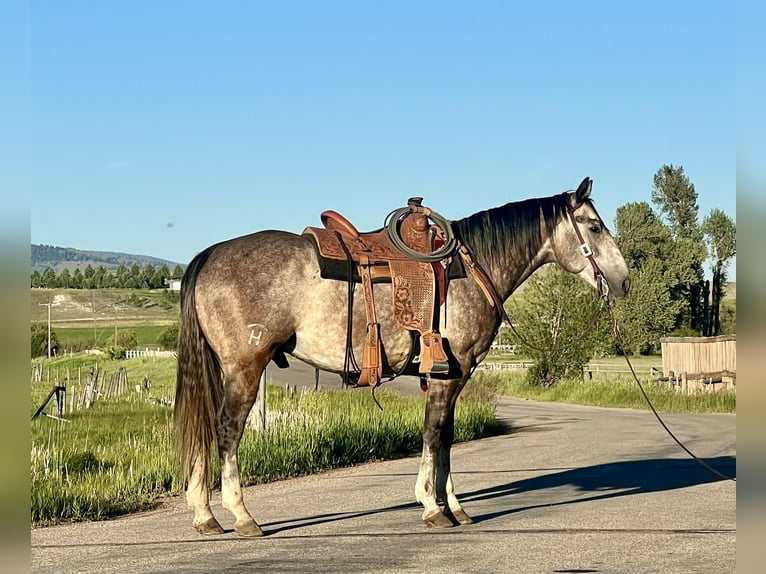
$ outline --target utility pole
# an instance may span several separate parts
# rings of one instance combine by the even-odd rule
[[[47,351],[48,359],[51,360],[51,308],[52,304],[50,301],[47,303],[41,303],[38,305],[47,307]]]

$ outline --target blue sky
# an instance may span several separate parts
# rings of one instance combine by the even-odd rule
[[[736,219],[735,4],[716,1],[651,1],[297,2],[49,1],[30,4],[28,134],[21,148],[32,152],[13,166],[34,198],[29,207],[31,243],[150,255],[185,264],[211,243],[263,229],[301,230],[317,223],[322,209],[341,211],[360,228],[378,228],[387,214],[415,195],[449,220],[527,197],[551,195],[575,187],[584,176],[593,177],[595,204],[610,227],[620,205],[650,199],[653,175],[665,163],[681,165],[699,193],[700,219],[716,207]]]

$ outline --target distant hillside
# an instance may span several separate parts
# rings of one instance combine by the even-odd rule
[[[89,265],[94,269],[102,266],[107,270],[115,270],[121,264],[130,267],[135,263],[142,268],[149,264],[157,267],[166,265],[172,270],[178,263],[149,256],[111,252],[89,251],[45,245],[31,244],[31,272],[37,271],[41,273],[50,266],[57,274],[66,268],[71,272],[78,268],[82,271]]]

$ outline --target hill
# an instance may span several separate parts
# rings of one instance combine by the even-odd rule
[[[100,251],[90,251],[46,245],[31,244],[31,272],[37,271],[41,273],[50,266],[57,274],[66,268],[71,272],[78,268],[82,271],[89,265],[95,269],[102,267],[110,271],[117,269],[121,264],[130,267],[135,263],[142,268],[149,264],[155,267],[166,265],[172,270],[178,263],[150,256]]]
[[[36,288],[30,290],[30,308],[31,322],[46,322],[48,314],[48,304],[51,305],[51,321],[54,328],[91,327],[96,324],[123,325],[154,324],[172,324],[178,320],[178,309],[177,296],[160,289],[153,290],[145,289],[44,289]]]

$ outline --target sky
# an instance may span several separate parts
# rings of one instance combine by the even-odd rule
[[[318,223],[321,210],[339,210],[360,229],[380,228],[387,214],[415,195],[448,220],[507,203],[572,190],[586,175],[594,179],[593,198],[606,224],[613,228],[616,208],[631,202],[651,202],[653,176],[663,164],[681,165],[698,193],[700,220],[716,207],[736,221],[737,149],[735,76],[736,26],[734,3],[716,1],[475,1],[299,2],[53,1],[32,1],[29,10],[29,66],[23,139],[6,176],[22,178],[33,199],[29,205],[31,243],[154,256],[183,264],[211,244],[267,228],[297,232]],[[736,279],[736,260],[729,268],[729,279]]]

